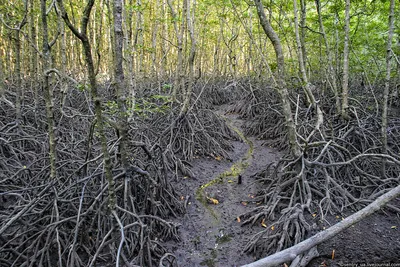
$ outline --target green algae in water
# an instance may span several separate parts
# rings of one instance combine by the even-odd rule
[[[206,259],[201,262],[200,261],[200,265],[210,267],[215,267],[215,261],[217,257],[217,251],[218,250],[214,249],[211,251],[210,258]]]
[[[200,264],[200,265],[210,267],[214,267],[216,262],[215,262],[217,258],[217,249],[215,248],[211,250],[210,257],[203,260]],[[224,235],[222,236],[217,236],[216,241],[216,246],[219,245],[230,242],[232,240],[232,236],[230,235]]]
[[[204,188],[200,187],[196,192],[196,199],[209,211],[212,216],[217,222],[219,221],[219,217],[218,216],[215,212],[210,206],[207,202],[207,200],[203,193],[205,186]]]
[[[254,149],[254,144],[247,138],[244,135],[238,128],[232,125],[229,125],[230,128],[237,133],[244,142],[249,145],[249,149],[247,151],[246,155],[240,160],[234,163],[230,168],[230,169],[220,174],[214,179],[207,183],[200,186],[196,191],[196,199],[204,206],[217,221],[219,220],[218,216],[215,212],[207,202],[207,198],[204,194],[204,189],[219,183],[219,184],[224,182],[224,178],[231,177],[236,177],[240,175],[249,167],[251,162]]]
[[[216,240],[216,242],[218,245],[227,243],[231,241],[232,240],[232,236],[230,235],[225,235],[221,236],[218,236]]]

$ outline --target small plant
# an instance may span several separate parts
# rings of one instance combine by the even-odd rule
[[[170,96],[160,95],[153,95],[151,96],[146,98],[142,98],[136,99],[136,101],[135,105],[133,109],[128,110],[129,113],[133,113],[138,116],[142,118],[147,118],[152,114],[160,113],[163,114],[169,110],[170,109],[169,105],[172,101]]]
[[[162,91],[165,92],[169,92],[171,90],[172,86],[171,84],[163,84],[162,87]]]
[[[88,85],[85,83],[80,83],[77,85],[77,89],[82,92],[90,90],[89,89],[89,85]]]

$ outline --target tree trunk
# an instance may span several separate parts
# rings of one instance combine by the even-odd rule
[[[303,87],[307,97],[308,103],[309,104],[313,105],[314,109],[316,107],[316,103],[315,98],[312,92],[310,82],[309,84],[308,78],[306,73],[304,56],[303,51],[305,51],[305,49],[302,44],[299,31],[298,17],[297,0],[293,0],[294,12],[295,35],[296,36],[297,50],[299,65],[300,72],[302,81],[303,81]]]
[[[61,61],[60,71],[61,75],[61,92],[62,96],[61,105],[60,110],[61,108],[61,112],[63,112],[63,108],[65,104],[66,96],[67,96],[68,88],[66,69],[67,67],[66,46],[65,25],[60,12],[58,12],[58,17],[59,29],[61,40],[61,45],[60,49]]]
[[[154,22],[153,21],[151,44],[151,58],[152,62],[151,71],[152,76],[156,78],[157,84],[158,82],[158,73],[157,52],[157,43],[158,25],[159,21],[155,18],[159,18],[161,14],[159,14],[158,7],[160,7],[160,0],[156,0],[155,11],[154,10],[155,15]]]
[[[315,131],[319,129],[323,122],[323,115],[322,111],[319,106],[316,102],[314,95],[312,91],[312,87],[313,87],[309,81],[306,73],[304,56],[303,52],[305,49],[301,41],[299,31],[297,11],[297,0],[293,0],[294,8],[294,16],[295,32],[299,65],[304,90],[307,97],[308,103],[316,110],[317,118],[316,124],[313,132],[308,136],[307,141],[311,138]]]
[[[390,6],[388,26],[389,30],[388,32],[388,36],[386,56],[386,72],[385,85],[383,97],[382,118],[382,125],[381,129],[382,135],[382,153],[386,154],[388,150],[387,139],[387,123],[388,103],[388,99],[390,91],[391,66],[392,50],[392,44],[394,28],[394,12],[395,0],[390,0]]]
[[[300,40],[302,51],[304,66],[307,70],[307,53],[305,44],[306,30],[306,23],[307,11],[306,0],[300,0],[301,7],[300,20]]]
[[[106,137],[104,131],[104,126],[101,102],[101,98],[97,95],[97,85],[90,43],[87,34],[87,28],[90,16],[90,13],[94,4],[94,0],[87,0],[85,8],[82,15],[80,32],[74,27],[70,21],[63,5],[63,0],[57,0],[61,10],[62,17],[67,25],[73,33],[82,42],[84,53],[90,85],[91,94],[94,101],[96,119],[101,142],[104,162],[105,176],[108,182],[108,187],[109,201],[108,206],[111,212],[115,210],[116,201],[115,188],[115,184],[111,169],[111,162],[108,150]]]
[[[141,0],[137,0],[136,3],[137,8],[136,15],[136,19],[137,19],[136,23],[135,42],[134,40],[135,55],[134,59],[136,68],[135,69],[135,73],[141,77],[143,77],[143,52],[144,54],[143,47],[144,43],[143,42],[144,26],[141,7],[142,9],[142,4]]]
[[[284,56],[281,45],[280,40],[278,36],[271,26],[265,15],[264,8],[260,0],[254,0],[257,8],[257,12],[263,29],[269,39],[272,43],[276,54],[277,64],[277,91],[280,97],[283,112],[285,119],[286,126],[288,131],[288,137],[290,145],[290,149],[293,156],[297,157],[301,155],[300,149],[296,139],[296,127],[293,119],[289,97],[289,94],[284,81],[285,70],[284,69]]]
[[[31,45],[29,50],[30,56],[30,75],[31,91],[33,92],[34,98],[35,120],[36,121],[37,121],[36,116],[38,109],[38,105],[39,97],[38,93],[37,76],[38,67],[37,64],[38,60],[37,53],[35,49],[34,44],[36,47],[37,40],[35,23],[34,8],[34,0],[30,0],[29,4],[30,8],[30,14],[29,19],[30,27],[29,32],[30,30],[30,38],[33,45]]]
[[[114,42],[114,31],[112,27],[108,27],[109,35],[109,42],[108,44],[109,52],[108,69],[111,70],[113,69],[115,65],[115,58],[113,46]],[[113,25],[112,7],[111,6],[110,1],[113,1],[111,0],[106,0],[106,4],[108,12],[107,13],[109,24],[109,25]],[[110,71],[109,75],[111,80],[114,80],[114,72],[112,71]],[[112,92],[112,95],[116,95],[116,92]]]
[[[114,45],[115,65],[114,70],[115,82],[114,84],[117,95],[117,99],[119,111],[118,118],[118,129],[120,141],[119,142],[119,151],[121,164],[125,172],[128,167],[127,144],[127,127],[128,123],[127,116],[126,104],[125,89],[124,91],[125,85],[123,67],[123,30],[122,26],[123,24],[122,13],[123,7],[122,0],[114,0],[113,16],[114,18],[114,41],[115,41]],[[127,208],[129,187],[129,180],[126,176],[124,182],[124,208]]]
[[[162,38],[161,45],[161,58],[159,63],[160,65],[160,75],[161,79],[165,79],[167,75],[166,73],[167,71],[167,56],[169,49],[169,43],[164,39],[166,38]],[[162,0],[161,7],[161,13],[162,23],[161,27],[162,27],[161,31],[164,35],[168,35],[167,28],[168,30],[167,21],[167,14],[165,6],[167,4],[165,0]]]
[[[341,106],[340,102],[339,93],[335,72],[333,64],[332,53],[325,31],[324,25],[322,20],[321,11],[320,1],[319,0],[315,0],[316,7],[318,15],[319,25],[320,31],[322,35],[325,45],[326,50],[326,54],[328,58],[327,62],[328,66],[328,78],[329,78],[333,93],[334,93],[336,110],[337,114],[340,114],[341,110]]]
[[[21,122],[22,117],[21,112],[21,108],[23,100],[23,93],[21,75],[21,59],[20,55],[21,53],[20,36],[20,32],[21,31],[17,30],[13,33],[15,34],[14,41],[14,45],[15,53],[14,51],[15,57],[15,63],[16,83],[16,119]]]
[[[346,0],[345,15],[345,35],[344,40],[343,61],[343,71],[342,92],[342,108],[341,112],[342,118],[347,119],[349,119],[348,110],[348,94],[349,72],[349,39],[350,17],[350,0]]]
[[[2,60],[3,54],[2,56],[2,52],[0,49],[0,100],[4,102],[8,105],[13,108],[15,108],[15,105],[10,101],[6,98],[5,93],[4,75],[3,68],[3,64]]]
[[[16,120],[20,122],[22,117],[21,114],[21,108],[23,100],[23,92],[21,76],[21,44],[20,35],[22,28],[26,25],[27,21],[28,4],[28,0],[24,0],[24,15],[22,19],[18,25],[14,28],[6,24],[6,23],[1,15],[0,18],[5,26],[9,29],[14,32],[14,39],[10,33],[10,38],[14,43],[13,47],[14,49],[14,65],[15,69],[14,70],[16,77],[16,102],[15,106],[16,110]],[[11,55],[9,55],[9,63],[11,63]],[[11,74],[11,68],[9,68],[10,72]]]
[[[177,94],[180,90],[183,82],[182,81],[184,77],[183,58],[183,34],[185,17],[185,10],[183,10],[181,26],[180,30],[177,23],[178,15],[175,10],[174,8],[171,0],[167,0],[169,8],[170,8],[171,15],[173,20],[174,28],[177,40],[177,63],[175,73],[175,77],[173,89],[172,94],[172,101],[176,101],[177,99]],[[187,0],[182,0],[185,1]]]
[[[187,24],[188,30],[190,35],[191,45],[190,53],[188,61],[189,71],[189,75],[187,83],[187,88],[185,91],[185,96],[182,108],[179,117],[184,116],[187,112],[189,107],[192,94],[194,78],[194,62],[196,54],[196,50],[197,42],[194,29],[194,14],[192,18],[191,12],[195,13],[195,10],[196,0],[193,0],[193,8],[191,8],[190,1],[191,0],[184,0],[186,3],[186,12]]]
[[[55,136],[54,113],[53,111],[54,107],[53,92],[49,85],[49,78],[50,74],[48,71],[51,67],[51,56],[50,47],[48,39],[48,29],[46,9],[46,0],[41,0],[40,4],[41,10],[42,32],[42,53],[43,75],[43,90],[45,95],[46,111],[49,139],[49,149],[50,171],[50,179],[56,179],[56,141]]]
[[[129,120],[133,120],[133,118],[136,102],[135,80],[134,79],[133,56],[133,49],[131,40],[133,32],[132,27],[132,21],[133,11],[130,9],[128,13],[124,8],[123,14],[125,19],[122,22],[125,29],[125,36],[124,41],[125,49],[124,58],[126,59],[126,63],[127,77],[128,81],[124,84],[129,84],[128,89],[130,96],[130,109],[131,111],[129,115]],[[130,5],[132,5],[132,0],[130,0]]]

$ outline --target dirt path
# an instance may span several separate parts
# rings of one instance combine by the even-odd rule
[[[261,226],[249,227],[241,227],[237,217],[257,205],[251,199],[258,189],[251,176],[251,175],[263,169],[270,163],[279,160],[279,152],[261,145],[262,141],[245,137],[241,130],[242,121],[235,115],[223,115],[223,111],[218,113],[225,117],[231,128],[238,132],[242,140],[233,142],[234,149],[229,156],[230,160],[215,158],[200,158],[192,161],[194,178],[185,178],[178,185],[185,196],[190,196],[187,213],[181,223],[180,231],[182,239],[180,244],[171,245],[180,266],[206,266],[210,267],[225,266],[237,266],[254,261],[253,257],[242,253],[247,238],[259,231]],[[242,183],[238,184],[238,174],[242,176]]]
[[[253,227],[242,227],[237,217],[257,205],[252,201],[252,197],[257,191],[257,185],[251,176],[263,169],[272,162],[277,162],[281,154],[277,151],[261,145],[262,141],[246,137],[242,133],[242,121],[235,115],[224,114],[225,107],[216,112],[224,117],[232,129],[237,131],[242,140],[233,142],[234,149],[229,155],[230,160],[218,158],[199,158],[192,161],[194,177],[183,179],[177,183],[178,191],[182,193],[182,197],[189,197],[187,214],[182,218],[176,220],[183,225],[179,229],[182,240],[180,243],[169,243],[168,245],[175,255],[179,267],[193,267],[197,266],[218,267],[240,266],[255,261],[254,257],[243,253],[243,249],[249,237],[261,230],[261,224]],[[365,263],[379,263],[398,262],[400,258],[400,234],[398,230],[400,226],[400,218],[393,214],[386,214],[379,212],[348,229],[331,240],[319,246],[320,256],[309,263],[309,267],[334,267],[346,264]],[[332,225],[341,217],[331,215],[329,220]],[[239,173],[242,177],[242,184],[237,183]],[[332,251],[336,252],[332,260]],[[343,216],[352,213],[344,212]],[[325,227],[331,225],[327,221]],[[217,201],[217,205],[211,203]]]

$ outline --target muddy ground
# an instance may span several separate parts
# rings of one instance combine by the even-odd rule
[[[184,217],[176,219],[182,224],[180,230],[181,242],[167,244],[177,257],[178,266],[205,266],[209,267],[240,266],[257,260],[253,256],[243,253],[243,249],[249,237],[262,229],[262,225],[248,226],[243,227],[237,217],[258,204],[253,202],[252,197],[257,191],[259,185],[254,182],[252,175],[260,171],[269,164],[278,161],[282,153],[274,149],[263,146],[261,141],[247,136],[245,140],[233,141],[234,150],[229,153],[229,159],[221,158],[217,155],[198,158],[191,162],[194,178],[181,177],[176,186],[182,197],[188,198],[187,213]],[[318,248],[320,256],[309,263],[309,266],[354,266],[361,263],[398,263],[390,266],[400,266],[400,215],[388,211],[377,213],[348,229],[326,243],[321,244]],[[219,179],[221,174],[230,170],[239,162],[243,162],[242,184],[238,184],[238,175],[233,175]],[[341,214],[330,216],[326,221],[317,223],[322,227],[328,227],[352,212],[348,211]],[[240,130],[242,122],[236,115],[220,113],[227,118],[230,124]],[[203,189],[201,193],[206,201],[199,196],[199,187],[217,179],[219,181]]]

